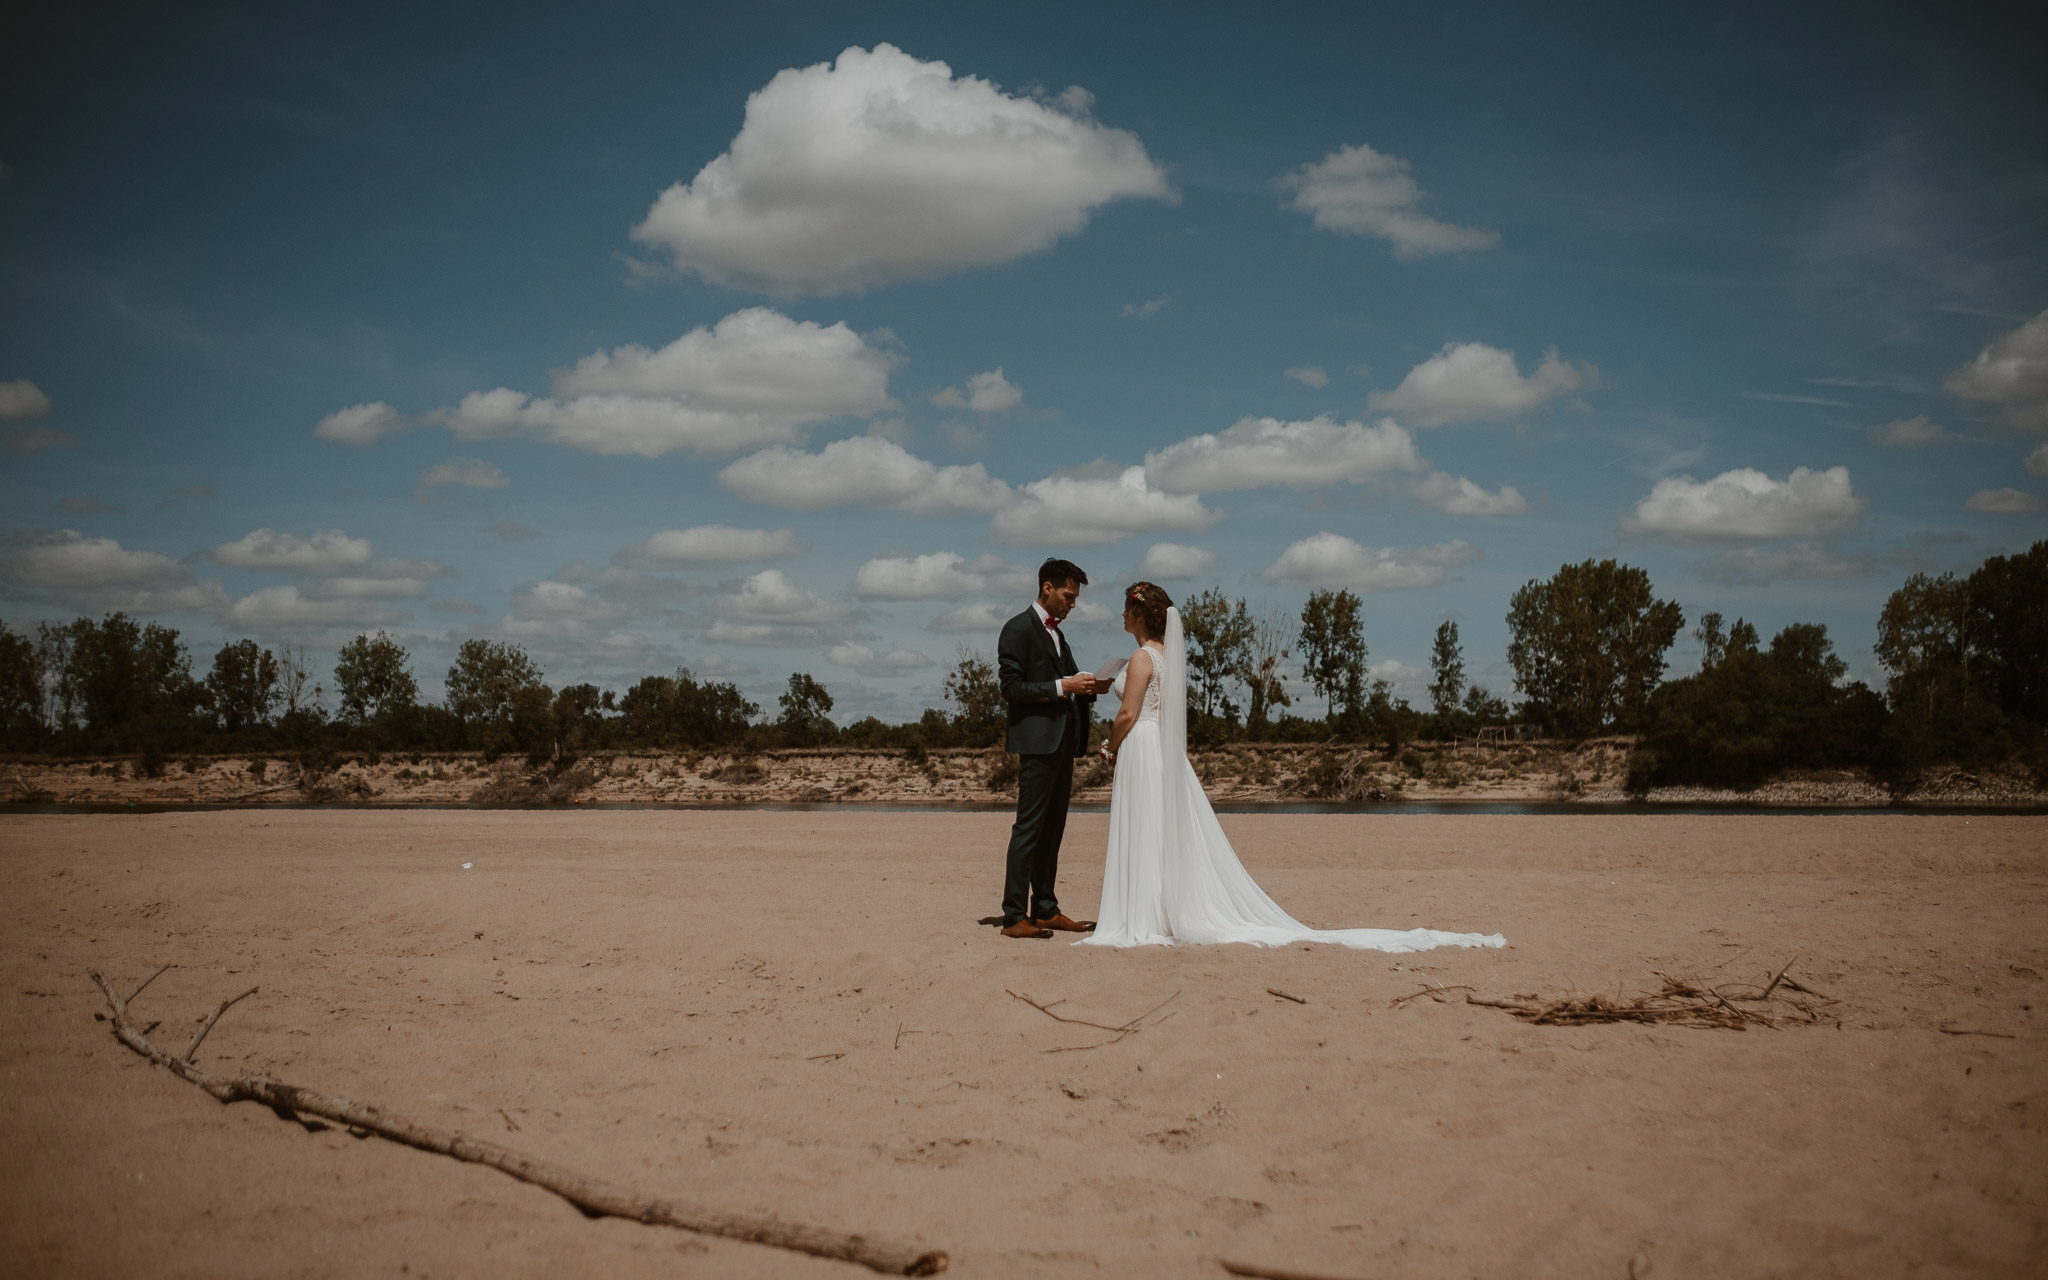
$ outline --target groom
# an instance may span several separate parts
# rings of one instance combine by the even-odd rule
[[[1054,930],[1084,932],[1094,929],[1094,922],[1076,922],[1061,912],[1054,889],[1059,851],[1068,812],[1075,757],[1086,751],[1094,698],[1106,685],[1080,671],[1060,628],[1073,609],[1087,574],[1068,560],[1052,558],[1040,565],[1038,599],[1004,625],[998,643],[999,683],[1008,710],[1007,750],[1020,756],[1018,807],[1009,845],[1001,916],[984,922],[1001,924],[1007,938],[1050,938]]]

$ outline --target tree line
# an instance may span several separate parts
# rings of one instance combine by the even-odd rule
[[[1256,609],[1213,588],[1187,598],[1181,610],[1188,643],[1189,733],[1194,743],[1355,741],[1397,752],[1409,740],[1450,740],[1513,724],[1545,736],[1636,735],[1631,787],[1683,782],[1746,786],[1789,768],[1854,766],[1890,770],[2017,761],[2048,778],[2048,541],[2017,555],[1990,558],[1968,576],[1915,574],[1887,599],[1879,619],[1877,656],[1889,679],[1883,694],[1852,680],[1821,624],[1791,623],[1765,644],[1752,623],[1707,612],[1691,627],[1703,657],[1698,673],[1665,681],[1668,653],[1687,622],[1676,602],[1658,599],[1646,571],[1611,560],[1588,560],[1522,586],[1509,600],[1509,662],[1518,704],[1468,680],[1457,623],[1444,621],[1434,636],[1427,707],[1413,707],[1370,669],[1362,599],[1350,590],[1314,591],[1299,611]],[[689,669],[643,677],[622,693],[585,683],[554,689],[520,645],[484,639],[465,640],[445,676],[442,702],[422,701],[408,651],[386,632],[357,635],[336,654],[332,689],[313,682],[304,646],[265,647],[245,638],[223,645],[200,676],[176,630],[117,613],[19,632],[0,626],[0,748],[16,754],[129,755],[152,774],[175,755],[226,752],[367,753],[472,750],[537,758],[606,750],[992,747],[1001,741],[1006,716],[992,663],[964,645],[943,681],[950,710],[927,709],[918,721],[834,723],[831,693],[809,673],[793,673],[771,716],[730,682],[698,679]],[[1296,709],[1289,677],[1298,675],[1314,702]]]

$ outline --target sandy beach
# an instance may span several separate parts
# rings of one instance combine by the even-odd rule
[[[558,1198],[493,1171],[331,1129],[313,1134],[251,1103],[224,1107],[114,1042],[88,966],[129,987],[171,960],[134,1012],[177,1048],[220,998],[259,985],[209,1036],[200,1062],[222,1073],[258,1070],[469,1132],[644,1191],[947,1250],[959,1276],[1223,1276],[1218,1257],[1336,1277],[2010,1276],[2048,1271],[2048,1055],[2043,1052],[2048,933],[2048,819],[2027,817],[1225,815],[1222,822],[1267,890],[1308,923],[1500,931],[1508,949],[1393,956],[1321,948],[1102,950],[1002,939],[973,921],[995,908],[1007,817],[996,813],[253,811],[1,818],[0,1273],[27,1276],[863,1275],[851,1265],[615,1220],[589,1221]],[[1392,1003],[1431,984],[1497,994],[1640,993],[1668,974],[1752,984],[1784,963],[1826,1003],[1821,1022],[1737,1031],[1633,1025],[1535,1026],[1449,993]],[[1106,819],[1083,813],[1069,827],[1061,896],[1071,914],[1094,914]],[[1052,1020],[1008,991],[1114,1026],[1165,1004],[1127,1038]]]

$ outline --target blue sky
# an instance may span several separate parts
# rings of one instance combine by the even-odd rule
[[[658,6],[244,6],[12,12],[0,50],[0,501],[0,614],[11,626],[122,607],[181,628],[203,664],[223,638],[301,642],[321,658],[358,631],[386,626],[408,646],[430,691],[465,636],[517,639],[559,685],[693,667],[769,701],[792,669],[816,673],[848,716],[914,717],[962,642],[986,648],[1049,552],[1083,564],[1101,609],[1075,635],[1083,659],[1120,653],[1114,591],[1145,566],[1177,593],[1208,586],[1291,610],[1316,586],[1361,590],[1373,662],[1417,700],[1434,627],[1458,619],[1475,677],[1503,688],[1506,600],[1518,584],[1590,555],[1634,562],[1687,611],[1824,623],[1863,677],[1883,598],[1912,570],[1962,568],[2048,535],[2048,100],[2014,19],[1917,6],[1164,6],[759,5],[707,10]]]

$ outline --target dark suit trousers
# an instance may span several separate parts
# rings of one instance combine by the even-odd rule
[[[1008,850],[1002,914],[1006,926],[1023,918],[1047,919],[1060,913],[1055,891],[1058,857],[1067,819],[1072,786],[1074,759],[1069,750],[1049,755],[1021,754],[1018,809]]]

